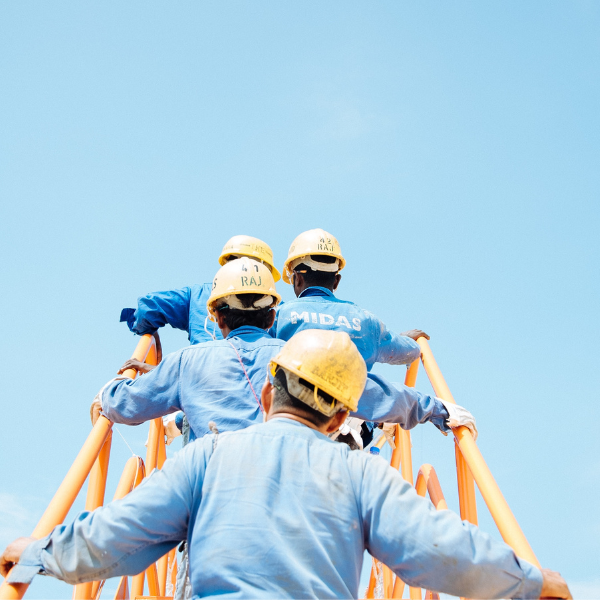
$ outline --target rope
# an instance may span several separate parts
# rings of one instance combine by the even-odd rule
[[[119,434],[124,442],[131,452],[133,456],[137,456],[132,449],[123,435],[117,427],[113,425],[113,427]]]
[[[230,340],[226,340],[234,350],[237,356],[239,362],[243,370],[245,376],[249,384],[253,394],[259,407],[261,412],[264,412],[264,409],[254,389],[251,381],[248,375],[242,360],[237,350]]]

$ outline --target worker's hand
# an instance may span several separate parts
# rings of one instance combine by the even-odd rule
[[[463,407],[453,403],[447,402],[441,398],[437,398],[444,406],[449,414],[449,416],[446,421],[447,425],[451,428],[456,428],[462,426],[468,427],[475,441],[478,435],[475,418],[468,410]]]
[[[29,544],[35,541],[35,538],[29,537],[22,537],[17,539],[7,546],[0,558],[0,575],[5,578],[14,565],[18,563],[22,553]]]
[[[158,363],[159,365],[162,360],[162,348],[160,338],[158,332],[153,332],[153,336],[155,340],[157,356],[157,365]]]
[[[396,423],[385,423],[380,426],[386,439],[393,451],[396,447],[395,442]]]
[[[134,369],[141,373],[146,373],[156,368],[154,365],[150,365],[146,363],[139,361],[135,359],[128,359],[123,365],[118,372],[119,375],[125,373],[123,372],[129,369]]]
[[[430,336],[421,330],[415,329],[404,332],[400,334],[400,335],[408,337],[416,341],[419,337],[424,337],[425,339],[430,340]]]
[[[102,406],[100,400],[96,397],[92,403],[90,407],[90,414],[92,425],[95,425],[100,415],[102,410]]]
[[[170,445],[174,439],[182,435],[182,433],[177,426],[174,420],[170,420],[165,426],[166,441],[166,445]]]
[[[548,569],[542,569],[543,581],[540,598],[556,598],[572,600],[572,596],[566,582],[561,575],[557,572],[552,571]]]

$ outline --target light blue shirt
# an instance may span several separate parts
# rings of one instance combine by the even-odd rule
[[[260,394],[267,375],[269,362],[279,351],[286,341],[273,338],[264,330],[255,327],[245,326],[231,332],[225,340],[208,342],[188,347],[166,356],[157,368],[134,380],[115,380],[104,389],[101,399],[103,414],[113,422],[134,425],[181,410],[185,413],[195,437],[200,437],[209,432],[208,423],[213,420],[221,432],[241,429],[262,421]],[[370,373],[356,412],[351,415],[369,421],[398,423],[405,429],[410,429],[429,420],[438,428],[448,432],[445,422],[448,414],[442,403],[435,398],[404,386],[395,387],[379,376]]]
[[[187,331],[191,345],[212,340],[211,333],[218,339],[223,339],[220,331],[216,324],[210,321],[205,321],[208,315],[207,304],[212,288],[212,283],[205,283],[179,289],[151,293],[138,299],[138,307],[134,314],[134,320],[130,327],[131,331],[140,335],[151,333],[168,324],[174,328]]]
[[[102,412],[113,422],[134,425],[181,410],[185,413],[195,437],[200,437],[209,432],[208,423],[213,420],[220,431],[234,431],[262,421],[262,408],[260,404],[260,396],[271,358],[277,354],[286,342],[274,339],[264,330],[255,327],[245,326],[232,331],[226,339],[197,344],[165,356],[157,368],[134,380],[117,380],[107,387],[102,394]]]
[[[90,513],[82,512],[72,524],[58,526],[51,534],[27,547],[8,581],[29,583],[36,573],[50,574],[71,584],[139,573],[185,538],[189,542],[191,590],[195,598],[357,598],[364,549],[380,560],[410,585],[469,598],[539,598],[543,578],[538,568],[516,557],[509,545],[496,541],[449,510],[436,511],[430,501],[419,497],[411,486],[382,459],[328,440],[323,434],[291,420],[278,418],[242,431],[220,434],[213,452],[214,436],[209,435],[188,445],[128,496]]]
[[[279,339],[288,340],[297,332],[307,329],[323,329],[347,332],[353,340],[366,363],[369,371],[376,362],[396,365],[409,364],[420,357],[420,346],[410,338],[390,332],[376,316],[351,302],[339,299],[328,289],[316,286],[305,289],[298,298],[284,303],[278,307],[276,319],[270,334]]]

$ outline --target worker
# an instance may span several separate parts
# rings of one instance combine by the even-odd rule
[[[422,336],[429,340],[428,335],[420,330],[413,330],[400,334],[393,333],[374,315],[349,301],[338,299],[334,294],[341,280],[340,272],[346,264],[337,239],[322,229],[313,229],[300,234],[291,244],[283,271],[283,280],[293,286],[296,299],[283,303],[278,309],[275,323],[271,332],[272,336],[288,341],[296,332],[308,329],[323,329],[347,332],[357,346],[370,371],[376,361],[394,365],[409,364],[420,357],[420,348],[415,340]]]
[[[347,333],[328,331],[302,331],[289,341],[272,360],[270,374],[260,393],[266,421],[240,431],[210,434],[190,444],[126,497],[90,512],[80,513],[72,523],[58,526],[43,539],[20,538],[7,547],[0,559],[0,571],[10,583],[30,583],[36,574],[50,575],[72,584],[140,573],[185,538],[190,546],[190,576],[193,598],[357,598],[364,550],[388,566],[396,575],[411,586],[469,598],[572,598],[566,583],[558,573],[540,569],[515,555],[510,546],[495,540],[448,509],[438,511],[381,458],[362,452],[355,452],[326,438],[357,406],[368,376],[365,362]]]
[[[134,380],[120,376],[108,382],[96,396],[91,409],[93,423],[101,412],[112,422],[134,425],[182,410],[190,424],[192,439],[210,433],[209,422],[213,421],[221,432],[245,428],[263,420],[263,411],[258,393],[266,376],[268,363],[286,342],[270,336],[268,332],[275,318],[274,308],[280,300],[272,274],[266,266],[244,256],[227,263],[216,273],[207,307],[210,318],[216,320],[224,339],[197,344],[166,356],[156,369]],[[397,423],[406,430],[429,421],[445,433],[455,426],[466,425],[476,434],[475,419],[463,408],[404,386],[397,388],[378,375],[370,374],[362,399],[353,415],[364,420]]]
[[[126,308],[121,311],[121,322],[126,321],[131,331],[139,335],[154,333],[160,328],[167,324],[177,329],[187,331],[190,343],[195,344],[216,339],[222,339],[221,331],[215,325],[209,327],[206,304],[211,292],[211,283],[203,283],[180,289],[151,293],[138,299],[138,309]],[[244,235],[239,235],[231,238],[225,245],[219,257],[219,264],[223,265],[233,259],[245,256],[264,264],[271,272],[275,281],[280,280],[280,274],[275,267],[271,248],[260,239]],[[168,445],[183,432],[185,441],[189,433],[189,425],[181,413],[173,413],[163,419]],[[147,373],[155,367],[134,359],[129,359],[121,368],[119,374],[132,367],[140,373]]]
[[[190,343],[195,344],[216,338],[223,339],[217,327],[208,328],[208,316],[206,304],[211,292],[211,283],[203,283],[180,289],[151,293],[138,299],[138,309],[126,308],[122,310],[121,321],[126,321],[131,331],[139,335],[153,333],[168,323],[173,328],[187,331]],[[272,274],[275,281],[280,280],[280,274],[275,267],[271,248],[260,239],[244,235],[239,235],[231,238],[225,245],[218,259],[221,266],[234,259],[245,256],[264,264]]]
[[[262,420],[262,408],[256,390],[260,392],[268,362],[285,342],[271,338],[268,333],[275,316],[274,308],[281,298],[276,290],[274,278],[267,266],[246,256],[225,263],[218,271],[211,285],[211,293],[205,308],[210,319],[216,323],[222,333],[219,340],[199,343],[166,356],[154,370],[134,380],[121,376],[112,380],[101,390],[92,406],[93,420],[100,410],[113,422],[136,424],[180,410],[184,412],[191,426],[191,438],[200,437],[209,432],[208,422],[214,421],[221,430],[234,430]]]
[[[349,334],[358,348],[370,371],[375,362],[397,365],[409,364],[420,357],[420,348],[415,339],[421,336],[430,339],[422,330],[411,330],[401,334],[394,334],[374,315],[351,302],[338,299],[334,294],[341,280],[340,272],[346,263],[336,238],[322,229],[313,229],[300,234],[291,244],[283,271],[283,280],[293,286],[297,299],[282,304],[279,308],[271,334],[280,339],[289,340],[296,332],[311,328],[344,331]],[[338,440],[359,448],[365,447],[373,440],[376,423],[350,418],[342,427]],[[379,427],[387,427],[381,422]],[[388,437],[390,431],[384,431]]]

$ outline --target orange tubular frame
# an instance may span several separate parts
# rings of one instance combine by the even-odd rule
[[[424,464],[420,468],[415,486],[417,494],[423,497],[428,492],[431,500],[437,510],[447,510],[448,507],[439,482],[435,469],[430,464]]]
[[[63,522],[84,484],[90,474],[90,488],[86,502],[86,507],[95,504],[94,508],[101,505],[103,501],[110,448],[110,438],[112,423],[105,417],[101,415],[96,422],[72,465],[34,530],[31,537],[42,538],[49,534],[53,528]],[[8,584],[5,580],[0,587],[0,600],[17,600],[22,598],[28,588],[28,584]],[[156,355],[154,339],[152,335],[143,335],[139,341],[131,358],[143,361],[148,357],[152,349]],[[127,377],[134,378],[137,373],[135,369],[128,369],[122,374]],[[91,596],[93,583],[83,584],[89,591],[87,598]],[[106,452],[101,452],[107,441]]]
[[[512,547],[518,556],[539,567],[541,566],[523,533],[482,456],[469,430],[463,426],[454,430],[457,452],[457,467],[463,459],[466,464],[463,469],[458,468],[459,482],[459,492],[467,495],[461,502],[461,518],[463,514],[463,501],[465,501],[465,512],[471,510],[475,505],[474,489],[467,482],[461,490],[461,469],[464,485],[464,479],[467,474],[476,481],[482,496],[505,542]],[[448,402],[454,402],[452,395],[433,356],[427,340],[421,336],[417,341],[421,347],[423,364],[436,395]]]
[[[477,513],[474,487],[476,483],[505,542],[512,547],[516,554],[536,566],[540,565],[467,428],[460,427],[454,430],[456,463],[461,518],[477,525]],[[104,416],[100,416],[72,465],[33,532],[31,537],[40,538],[46,536],[57,525],[63,522],[88,476],[89,482],[86,503],[87,511],[103,505],[112,438],[112,424]],[[139,457],[132,457],[127,462],[115,493],[115,499],[125,496],[156,468],[161,468],[166,458],[166,452],[162,419],[154,419],[150,424],[146,463]],[[129,588],[127,576],[121,578],[115,600],[143,596],[146,576],[151,597],[166,596],[168,571],[172,585],[176,571],[174,548],[145,571],[133,577]],[[410,433],[396,425],[395,448],[392,453],[391,466],[400,470],[405,480],[413,486],[413,474]],[[422,337],[417,340],[421,348],[421,358],[426,372],[436,394],[448,402],[455,402],[426,340]],[[428,491],[431,500],[438,510],[448,509],[435,471],[431,465],[425,464],[420,468],[415,486],[417,493],[423,497]],[[405,585],[387,566],[381,564],[383,572],[383,593],[385,598],[402,598]],[[149,334],[140,339],[132,358],[155,365],[158,361],[154,338]],[[75,586],[74,600],[85,600],[99,597],[103,582],[91,582]],[[29,586],[25,584],[10,585],[4,582],[0,587],[0,600],[21,599]],[[411,364],[406,374],[405,385],[414,388],[419,366],[418,360]],[[374,562],[366,597],[372,599],[377,580]],[[421,599],[422,595],[420,588],[410,588],[411,600]],[[137,375],[135,369],[128,369],[123,375],[133,378]],[[426,598],[437,598],[437,594],[426,591]],[[377,445],[381,447],[386,441],[383,436]]]
[[[477,525],[477,514],[475,488],[476,483],[505,542],[510,545],[518,556],[539,567],[539,563],[483,458],[469,430],[465,426],[453,430],[455,438],[455,450],[460,510],[461,518]],[[422,337],[417,340],[421,348],[421,358],[428,377],[437,396],[448,402],[456,403],[436,362],[426,339]],[[395,448],[392,453],[391,466],[401,470],[403,478],[413,486],[410,433],[396,425]],[[418,494],[424,496],[428,491],[432,502],[438,510],[444,510],[448,508],[435,471],[431,465],[424,464],[419,471],[415,487]],[[401,599],[406,584],[397,576],[390,596],[390,591],[393,574],[387,566],[383,565],[383,586],[384,598]],[[414,388],[419,364],[418,359],[409,366],[404,384]],[[376,571],[374,562],[366,597],[372,599],[377,582]],[[421,599],[421,590],[417,588],[410,588],[410,599]],[[440,597],[435,593],[426,591],[426,598]],[[385,442],[379,440],[382,444],[377,444],[380,448]]]

